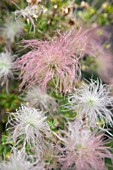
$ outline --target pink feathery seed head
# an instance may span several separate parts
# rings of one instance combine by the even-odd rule
[[[79,58],[83,56],[86,48],[87,42],[87,35],[86,37],[88,30],[83,30],[85,29],[80,28],[78,31],[73,28],[74,29],[71,29],[62,35],[61,36],[61,40],[64,41],[63,44],[67,45],[68,49],[69,47],[73,54],[74,52]]]
[[[104,134],[96,134],[95,132],[91,132],[89,129],[85,128],[80,128],[80,126],[76,127],[70,126],[70,123],[69,125],[69,130],[68,132],[64,132],[64,137],[61,138],[62,142],[63,142],[65,147],[61,148],[62,152],[61,156],[59,160],[65,170],[69,168],[76,168],[76,170],[93,170],[91,169],[98,170],[107,170],[107,166],[105,164],[105,158],[108,158],[112,160],[113,162],[113,156],[111,152],[111,148],[104,145],[106,144],[106,143]]]
[[[51,41],[46,41],[30,40],[26,40],[22,41],[25,43],[25,48],[31,47],[31,51],[16,60],[17,68],[17,69],[21,70],[20,79],[22,79],[22,84],[21,82],[20,89],[24,86],[28,88],[34,85],[37,85],[45,89],[46,89],[49,82],[51,81],[55,84],[56,88],[60,87],[60,91],[66,92],[67,90],[71,90],[74,82],[78,77],[78,73],[79,69],[78,65],[78,61],[81,56],[81,55],[83,48],[83,43],[85,44],[86,39],[85,34],[82,30],[79,30],[76,34],[76,31],[72,30],[64,34],[59,36],[59,38],[54,37]]]

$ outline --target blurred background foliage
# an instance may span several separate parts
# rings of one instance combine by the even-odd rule
[[[98,48],[102,48],[103,52],[103,56],[93,56],[87,53],[80,62],[81,62],[82,79],[88,79],[92,77],[96,79],[99,75],[105,83],[109,84],[113,84],[113,70],[112,72],[113,64],[113,17],[113,1],[107,0],[85,0],[87,1],[74,0],[28,0],[33,4],[37,4],[39,11],[43,6],[43,12],[39,14],[39,15],[36,21],[33,17],[36,27],[35,32],[27,18],[20,16],[15,18],[14,12],[17,10],[24,9],[28,4],[27,0],[1,0],[0,3],[0,52],[3,52],[6,48],[11,50],[10,51],[18,57],[24,54],[27,51],[22,49],[21,39],[36,39],[36,38],[44,40],[47,39],[51,39],[51,37],[56,36],[74,26],[78,29],[82,27],[89,30],[90,34],[89,42],[93,40],[94,44],[98,44]],[[20,82],[17,78],[18,76],[16,73],[13,80],[9,81],[9,85],[8,89],[9,93],[6,93],[6,89],[5,85],[0,87],[0,148],[0,152],[1,156],[7,155],[8,157],[9,151],[8,145],[6,138],[8,134],[5,130],[6,123],[8,118],[8,112],[12,112],[19,107],[21,102],[24,102],[20,96],[19,86]],[[56,128],[56,129],[63,125],[63,120],[62,113],[66,116],[70,117],[69,113],[67,112],[64,113],[61,107],[58,111],[61,116],[57,117],[56,115],[50,116],[50,125]],[[66,102],[63,95],[57,95],[54,92],[51,96],[55,97],[59,104],[65,104]],[[21,26],[20,30],[16,33],[17,29],[12,23],[18,24],[16,23],[21,22]],[[14,41],[10,40],[11,31],[11,30],[16,32],[14,35]],[[74,118],[74,113],[70,116]],[[7,32],[3,33],[5,29]],[[7,33],[9,30],[9,36]]]

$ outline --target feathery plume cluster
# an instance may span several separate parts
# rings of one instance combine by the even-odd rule
[[[69,96],[68,99],[68,100],[70,104],[69,106],[65,106],[67,107],[76,111],[77,111],[77,117],[78,117],[85,120],[87,124],[88,125],[94,128],[98,125],[99,125],[98,121],[99,122],[100,120],[103,125],[103,126],[108,123],[109,124],[112,126],[113,124],[113,119],[112,121],[113,115],[111,108],[113,104],[113,98],[111,94],[111,88],[108,86],[104,84],[102,84],[101,80],[97,80],[95,81],[91,79],[91,82],[88,84],[86,83],[82,85],[79,89],[74,89],[74,93]]]
[[[4,84],[8,85],[8,79],[13,77],[13,70],[15,69],[20,72],[19,80],[21,79],[20,89],[24,88],[28,90],[24,99],[27,103],[26,105],[22,104],[15,112],[10,113],[6,128],[11,132],[8,138],[8,144],[12,143],[13,147],[10,153],[10,158],[0,162],[0,170],[48,170],[52,169],[67,170],[108,170],[106,163],[106,158],[109,159],[113,164],[113,155],[112,148],[108,147],[107,142],[108,136],[100,132],[100,130],[104,130],[105,125],[113,126],[113,116],[112,112],[113,98],[111,94],[110,87],[102,83],[102,81],[97,79],[96,81],[91,79],[91,82],[85,83],[78,89],[74,88],[75,82],[80,78],[81,74],[79,66],[79,60],[86,54],[98,56],[104,53],[105,49],[99,46],[103,43],[98,37],[93,39],[92,40],[92,30],[86,30],[73,28],[65,33],[63,34],[59,34],[59,37],[54,37],[49,40],[22,40],[24,50],[25,49],[29,49],[24,55],[14,61],[14,56],[8,51],[0,54],[0,83],[2,87]],[[40,4],[41,0],[26,0],[27,6],[21,10],[15,3],[16,1],[12,2],[19,9],[14,12],[15,18],[19,22],[14,22],[13,17],[7,17],[6,22],[0,29],[4,41],[8,47],[12,46],[16,37],[21,34],[25,25],[17,19],[24,19],[31,31],[36,29],[36,23],[40,16],[48,11],[48,15],[53,14],[56,18],[56,14],[60,9],[57,3],[43,3],[46,7]],[[59,111],[57,102],[61,96],[62,102],[67,102],[64,98],[67,92],[73,93],[68,96],[68,104],[64,106],[76,114],[74,120],[72,117],[71,122],[63,115],[59,114]],[[65,6],[64,15],[70,13],[69,11],[70,7]],[[54,91],[53,96],[57,95],[59,93],[57,100],[56,99],[48,95]],[[81,7],[90,8],[85,2],[81,3]],[[49,11],[51,4],[52,6],[52,12]],[[51,18],[47,24],[51,24]],[[74,9],[75,4],[70,8]],[[94,33],[97,29],[93,29]],[[109,134],[111,133],[105,129],[106,130]],[[94,38],[96,34],[93,34]],[[55,114],[57,110],[57,116]],[[48,115],[48,120],[46,116],[46,115]],[[64,118],[66,118],[66,124]]]
[[[8,82],[8,79],[13,77],[13,72],[14,62],[13,61],[15,56],[10,53],[10,52],[6,50],[6,52],[4,52],[0,53],[0,81],[1,85],[3,85]]]
[[[78,77],[78,72],[80,71],[78,67],[78,59],[80,58],[83,48],[84,50],[83,45],[86,41],[85,32],[80,29],[77,33],[74,29],[72,30],[71,30],[65,34],[59,36],[61,37],[57,38],[54,38],[50,41],[27,40],[26,40],[22,42],[26,43],[25,48],[32,47],[32,50],[23,56],[18,59],[17,59],[16,63],[17,65],[17,69],[21,69],[20,79],[24,79],[23,80],[20,87],[22,88],[25,85],[27,87],[35,85],[42,87],[42,89],[46,89],[49,82],[52,81],[55,85],[56,88],[60,87],[60,91],[66,92],[69,88],[70,91],[74,82]]]
[[[35,146],[37,143],[37,147],[38,145],[40,149],[45,137],[43,136],[48,137],[46,136],[50,137],[51,132],[50,131],[49,125],[47,123],[46,117],[42,110],[40,111],[34,108],[31,108],[24,105],[20,105],[22,106],[14,113],[10,113],[10,115],[8,123],[9,124],[13,127],[11,127],[12,131],[12,137],[15,144],[18,145],[21,143],[21,139],[23,142],[23,147],[27,144],[33,144]]]
[[[21,16],[25,19],[27,20],[27,22],[31,24],[31,30],[33,28],[35,32],[35,21],[33,20],[37,20],[39,16],[43,11],[43,6],[34,4],[35,5],[29,5],[23,9],[17,10],[13,13],[15,13],[15,17],[17,18]]]
[[[106,146],[105,147],[104,135],[102,134],[96,134],[95,132],[91,132],[90,130],[85,127],[79,126],[81,125],[75,122],[73,124],[69,123],[69,128],[67,132],[65,130],[64,133],[64,137],[61,138],[64,144],[64,146],[62,149],[61,147],[62,153],[60,160],[61,163],[63,167],[62,169],[66,169],[64,170],[71,168],[69,169],[84,170],[93,170],[91,169],[100,170],[106,170],[107,168],[105,164],[105,158],[109,158],[109,159],[113,160],[113,156],[110,151],[110,148]]]
[[[24,100],[30,103],[30,105],[38,109],[45,111],[49,111],[53,112],[53,111],[57,110],[57,104],[54,98],[50,96],[44,91],[40,88],[33,87],[29,89],[28,90],[27,92]]]
[[[2,34],[1,37],[2,35],[4,39],[10,41],[8,42],[13,43],[15,41],[15,37],[19,36],[23,31],[24,25],[22,22],[22,21],[19,20],[18,22],[14,21],[15,20],[11,17],[8,17],[6,20],[5,25],[4,23],[3,27],[0,28]]]

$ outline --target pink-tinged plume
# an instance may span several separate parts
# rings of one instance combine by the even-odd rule
[[[44,89],[46,89],[49,82],[52,81],[56,88],[60,87],[60,91],[66,92],[67,90],[71,90],[73,84],[75,79],[77,79],[79,75],[78,74],[79,70],[78,63],[79,58],[82,56],[82,53],[85,48],[86,38],[86,32],[80,29],[77,33],[74,29],[73,29],[64,34],[59,36],[59,38],[54,38],[50,41],[27,40],[22,41],[26,44],[24,47],[25,48],[31,47],[31,51],[21,57],[16,61],[17,67],[17,69],[21,70],[20,79],[22,79],[23,80],[20,86],[21,89],[23,86],[28,87],[35,85],[42,87]]]
[[[57,135],[58,138],[63,142],[64,146],[64,147],[61,148],[62,152],[60,160],[60,164],[61,163],[63,167],[62,169],[66,170],[70,168],[70,169],[77,170],[107,170],[107,166],[105,164],[105,158],[109,158],[112,160],[113,160],[113,156],[110,151],[110,147],[105,146],[105,143],[104,134],[97,134],[94,132],[92,132],[88,129],[82,126],[77,122],[76,121],[74,127],[70,122],[69,124],[69,128],[68,132],[64,131],[63,137]]]

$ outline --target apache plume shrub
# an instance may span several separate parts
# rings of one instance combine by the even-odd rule
[[[112,148],[110,148],[107,142],[109,137],[101,132],[100,130],[104,130],[105,126],[110,125],[112,128],[113,122],[112,108],[113,102],[113,98],[111,95],[109,86],[105,85],[104,86],[100,80],[94,81],[92,79],[90,84],[84,84],[78,89],[74,88],[76,82],[81,74],[79,62],[82,57],[88,55],[99,57],[105,56],[106,49],[100,47],[102,43],[100,38],[95,36],[95,28],[85,31],[80,28],[77,32],[75,28],[67,32],[51,39],[43,41],[34,39],[32,40],[23,40],[23,49],[27,49],[27,53],[20,57],[14,63],[14,57],[7,51],[0,54],[0,85],[7,84],[8,80],[13,77],[13,68],[21,72],[19,78],[23,81],[20,85],[20,89],[24,88],[28,90],[23,99],[27,104],[22,104],[20,108],[14,112],[10,113],[7,125],[8,125],[7,129],[9,133],[8,139],[5,144],[5,137],[3,136],[3,144],[0,150],[3,151],[3,156],[6,152],[6,159],[0,162],[0,170],[107,170],[106,158],[113,162]],[[58,20],[59,12],[62,11],[61,17],[66,21],[64,15],[69,17],[76,12],[75,9],[75,4],[68,6],[64,3],[62,4],[58,2],[49,1],[45,2],[40,0],[28,0],[20,2],[20,6],[28,5],[22,9],[15,4],[18,0],[13,0],[13,2],[19,9],[14,12],[15,18],[19,22],[14,22],[12,17],[7,17],[6,23],[0,29],[2,34],[1,37],[6,45],[9,50],[11,48],[15,50],[14,40],[18,36],[25,30],[25,37],[35,36],[36,34],[32,32],[32,29],[37,32],[42,31],[46,32],[47,28],[50,30],[51,26],[56,29],[55,25]],[[13,145],[12,151],[7,153],[6,145]],[[82,2],[80,7],[90,8],[86,3]],[[65,97],[67,93],[71,93],[68,98],[68,104],[66,104],[67,101]],[[57,101],[63,103],[63,106],[58,108]],[[64,110],[66,106],[70,112],[63,113]],[[18,20],[20,18],[24,18],[25,24]],[[3,6],[0,2],[0,7],[4,9],[4,4],[7,2],[3,2]],[[8,5],[8,9],[14,9],[14,7]],[[30,33],[28,36],[27,31],[30,26]],[[105,132],[111,134],[106,127]],[[40,14],[48,12],[46,16]],[[73,111],[76,116],[72,118]],[[49,6],[51,6],[51,11],[49,11]],[[11,103],[11,107],[16,105]],[[71,117],[68,119],[65,115]],[[57,27],[61,28],[62,24]],[[50,19],[48,17],[53,14]],[[52,96],[53,96],[57,99],[55,100]],[[37,28],[39,24],[39,29]],[[92,30],[94,34],[92,35]]]
[[[67,90],[71,90],[74,82],[78,77],[78,72],[80,71],[78,67],[78,60],[81,56],[84,48],[86,39],[85,34],[85,32],[80,29],[77,33],[74,29],[62,35],[61,34],[59,38],[54,38],[50,41],[27,40],[22,41],[26,44],[24,47],[25,48],[31,47],[32,49],[31,51],[21,57],[16,61],[17,69],[21,69],[20,79],[22,79],[23,80],[20,86],[22,88],[23,86],[30,87],[34,85],[39,85],[42,89],[46,89],[49,82],[52,81],[54,84],[56,88],[60,87],[60,91],[66,92]]]

